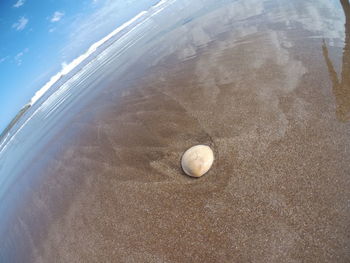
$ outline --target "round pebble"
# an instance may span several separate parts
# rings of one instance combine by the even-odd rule
[[[212,165],[214,160],[214,156],[213,152],[209,146],[203,145],[197,145],[190,148],[183,154],[181,162],[182,168],[185,173],[190,176],[195,177],[200,177],[206,173],[207,172],[208,172]]]

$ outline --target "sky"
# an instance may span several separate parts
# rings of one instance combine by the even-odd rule
[[[49,81],[51,77],[61,70],[63,66],[68,64],[75,58],[84,53],[94,43],[105,36],[116,28],[142,11],[148,9],[159,1],[155,0],[49,0],[42,1],[34,0],[0,0],[0,133],[24,105],[28,103],[37,91]]]

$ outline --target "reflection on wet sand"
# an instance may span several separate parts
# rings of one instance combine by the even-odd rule
[[[330,77],[332,82],[333,88],[333,93],[335,97],[337,105],[336,112],[337,118],[342,122],[346,122],[350,120],[350,5],[348,0],[340,0],[345,16],[345,43],[343,51],[342,64],[342,68],[341,79],[339,80],[337,73],[335,69],[329,56],[328,49],[324,40],[323,43],[323,52],[327,65]]]

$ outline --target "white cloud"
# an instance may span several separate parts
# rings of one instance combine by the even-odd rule
[[[58,11],[54,12],[54,13],[50,21],[53,22],[57,22],[61,20],[64,15],[64,12],[61,12]]]
[[[19,22],[14,23],[12,26],[12,28],[17,29],[15,30],[19,31],[23,30],[26,26],[29,20],[28,19],[24,17],[19,17],[21,18],[17,21]]]
[[[25,49],[17,54],[14,58],[17,65],[20,66],[22,63],[22,57],[25,53],[29,51],[29,50],[30,49],[26,48]]]
[[[6,57],[0,58],[0,64],[6,60],[7,60],[8,56]]]
[[[13,7],[17,8],[23,5],[24,5],[25,1],[26,0],[19,0],[13,5]]]
[[[136,9],[140,8],[139,6],[145,5],[145,2],[152,2],[148,0],[125,0],[121,1],[111,0],[97,0],[96,2],[94,1],[90,4],[96,4],[101,5],[95,11],[87,16],[77,16],[68,27],[70,27],[70,38],[69,45],[63,48],[62,52],[65,57],[70,57],[70,55],[79,51],[83,45],[85,47],[86,43],[92,43],[95,41],[95,37],[103,37],[103,35],[113,30],[118,23],[118,18],[125,17]],[[130,8],[133,7],[133,10]]]
[[[17,54],[14,58],[18,66],[20,66],[22,63],[22,57],[24,53],[22,52],[21,52]]]

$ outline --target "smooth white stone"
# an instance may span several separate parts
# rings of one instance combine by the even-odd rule
[[[214,156],[213,152],[209,146],[203,145],[197,145],[190,148],[183,154],[181,162],[182,167],[185,173],[190,176],[195,177],[200,177],[206,173],[207,172],[208,172],[212,165],[214,160]]]

